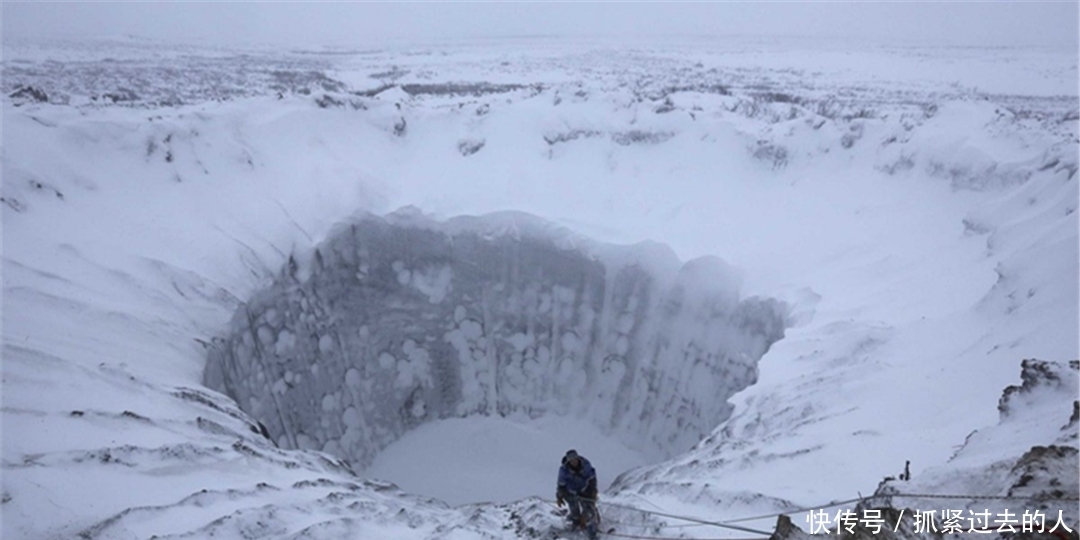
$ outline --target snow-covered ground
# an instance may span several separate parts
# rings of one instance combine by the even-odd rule
[[[473,502],[512,502],[531,496],[551,499],[556,491],[552,474],[566,450],[572,448],[606,469],[598,471],[599,487],[603,490],[611,484],[616,473],[646,464],[644,457],[629,450],[619,442],[603,436],[589,423],[570,418],[551,416],[534,420],[479,416],[444,420],[424,425],[408,433],[381,451],[364,475],[389,480],[409,492],[426,494],[455,505]]]
[[[455,503],[550,493],[559,456],[568,446],[591,452],[606,484],[623,468],[654,461],[618,479],[602,499],[635,507],[726,519],[865,495],[909,460],[920,489],[1002,491],[1015,486],[1001,477],[1034,445],[1075,448],[1075,367],[1059,366],[1064,386],[1034,389],[1008,420],[995,407],[1004,387],[1019,383],[1022,358],[1062,362],[1078,358],[1077,57],[1075,50],[889,47],[822,41],[679,41],[644,43],[514,41],[362,50],[230,50],[116,39],[78,42],[5,42],[3,90],[3,537],[17,538],[275,537],[480,538],[527,536],[555,525],[551,506],[538,500],[453,508],[428,496]],[[531,214],[604,246],[658,242],[681,262],[719,256],[729,301],[784,302],[787,329],[756,365],[756,383],[715,407],[726,419],[694,446],[641,456],[645,438],[675,432],[648,428],[635,440],[632,420],[600,422],[613,375],[597,376],[563,439],[552,434],[564,423],[549,413],[527,422],[480,414],[433,423],[406,421],[368,470],[399,481],[412,495],[354,473],[343,455],[282,449],[260,434],[256,409],[204,387],[207,358],[230,335],[250,301],[276,287],[307,295],[327,240],[368,213],[386,215],[406,205],[434,223],[510,210]],[[700,379],[669,351],[650,355],[673,373],[668,389]],[[301,381],[292,373],[254,370],[251,379],[284,392]],[[439,277],[416,281],[402,279],[435,305],[441,298]],[[626,529],[715,538],[716,529]],[[613,506],[604,515],[617,524],[646,518]],[[475,496],[455,496],[453,477],[470,478]],[[680,289],[696,300],[712,283]],[[627,368],[618,382],[647,380]],[[385,322],[408,329],[420,316]],[[701,344],[708,334],[673,337]],[[595,427],[594,441],[574,434]]]

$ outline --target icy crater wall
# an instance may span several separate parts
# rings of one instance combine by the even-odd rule
[[[522,215],[498,215],[436,223],[422,217],[397,214],[386,218],[366,217],[335,231],[304,264],[292,259],[272,285],[260,291],[234,315],[228,335],[210,345],[205,384],[232,396],[242,408],[262,422],[279,446],[320,449],[365,468],[380,450],[412,428],[432,420],[473,415],[568,415],[585,419],[632,448],[658,459],[686,450],[731,413],[727,398],[756,381],[756,362],[784,332],[786,306],[772,299],[739,299],[737,279],[720,259],[704,258],[681,264],[669,249],[654,244],[629,247],[603,246],[559,231],[537,219]]]

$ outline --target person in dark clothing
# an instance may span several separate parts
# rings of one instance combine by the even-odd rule
[[[576,450],[569,450],[562,459],[562,464],[559,470],[556,502],[560,508],[565,504],[569,507],[569,519],[574,526],[583,528],[588,532],[589,538],[595,540],[598,526],[595,503],[598,496],[596,471],[587,459],[577,454]]]

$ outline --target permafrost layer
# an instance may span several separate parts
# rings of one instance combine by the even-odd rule
[[[668,248],[650,244],[627,247],[601,246],[576,238],[526,215],[502,215],[437,222],[399,213],[388,218],[366,217],[335,232],[303,266],[292,260],[271,286],[259,292],[234,315],[229,335],[213,344],[204,380],[211,387],[225,392],[262,423],[280,446],[323,450],[364,468],[384,446],[420,424],[438,419],[476,415],[567,415],[584,418],[633,449],[658,459],[686,450],[731,413],[727,398],[756,381],[756,362],[783,334],[787,306],[771,299],[740,299],[734,273],[716,258],[704,258],[681,264]]]

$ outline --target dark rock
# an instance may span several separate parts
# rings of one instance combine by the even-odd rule
[[[1002,396],[999,400],[998,409],[1002,419],[1009,416],[1013,403],[1018,396],[1032,393],[1039,387],[1048,387],[1055,388],[1063,384],[1062,377],[1063,372],[1067,370],[1080,370],[1080,362],[1073,360],[1067,364],[1056,362],[1050,362],[1034,359],[1023,359],[1021,366],[1021,385],[1011,385],[1005,389]],[[1080,416],[1080,413],[1074,413],[1074,417]]]
[[[118,91],[103,94],[102,98],[109,100],[113,103],[128,103],[137,101],[139,99],[137,94],[135,94],[131,89],[121,88],[117,90]]]
[[[790,517],[786,515],[778,516],[775,530],[768,540],[811,540],[812,536],[803,531],[792,522]]]
[[[48,95],[41,89],[31,86],[21,86],[8,97],[17,100],[23,100],[32,102],[43,103],[48,102]]]
[[[1018,459],[1009,472],[1010,485],[1008,491],[1009,497],[1027,497],[1032,502],[1063,497],[1062,482],[1071,486],[1073,492],[1071,496],[1075,497],[1078,483],[1077,479],[1080,475],[1080,464],[1078,464],[1078,450],[1074,447],[1055,445],[1035,446]]]
[[[339,107],[344,107],[344,102],[333,97],[328,94],[324,94],[315,100],[315,102],[320,108]]]
[[[485,146],[485,140],[467,140],[465,141],[459,141],[458,148],[459,152],[464,156],[468,156],[476,153]]]

